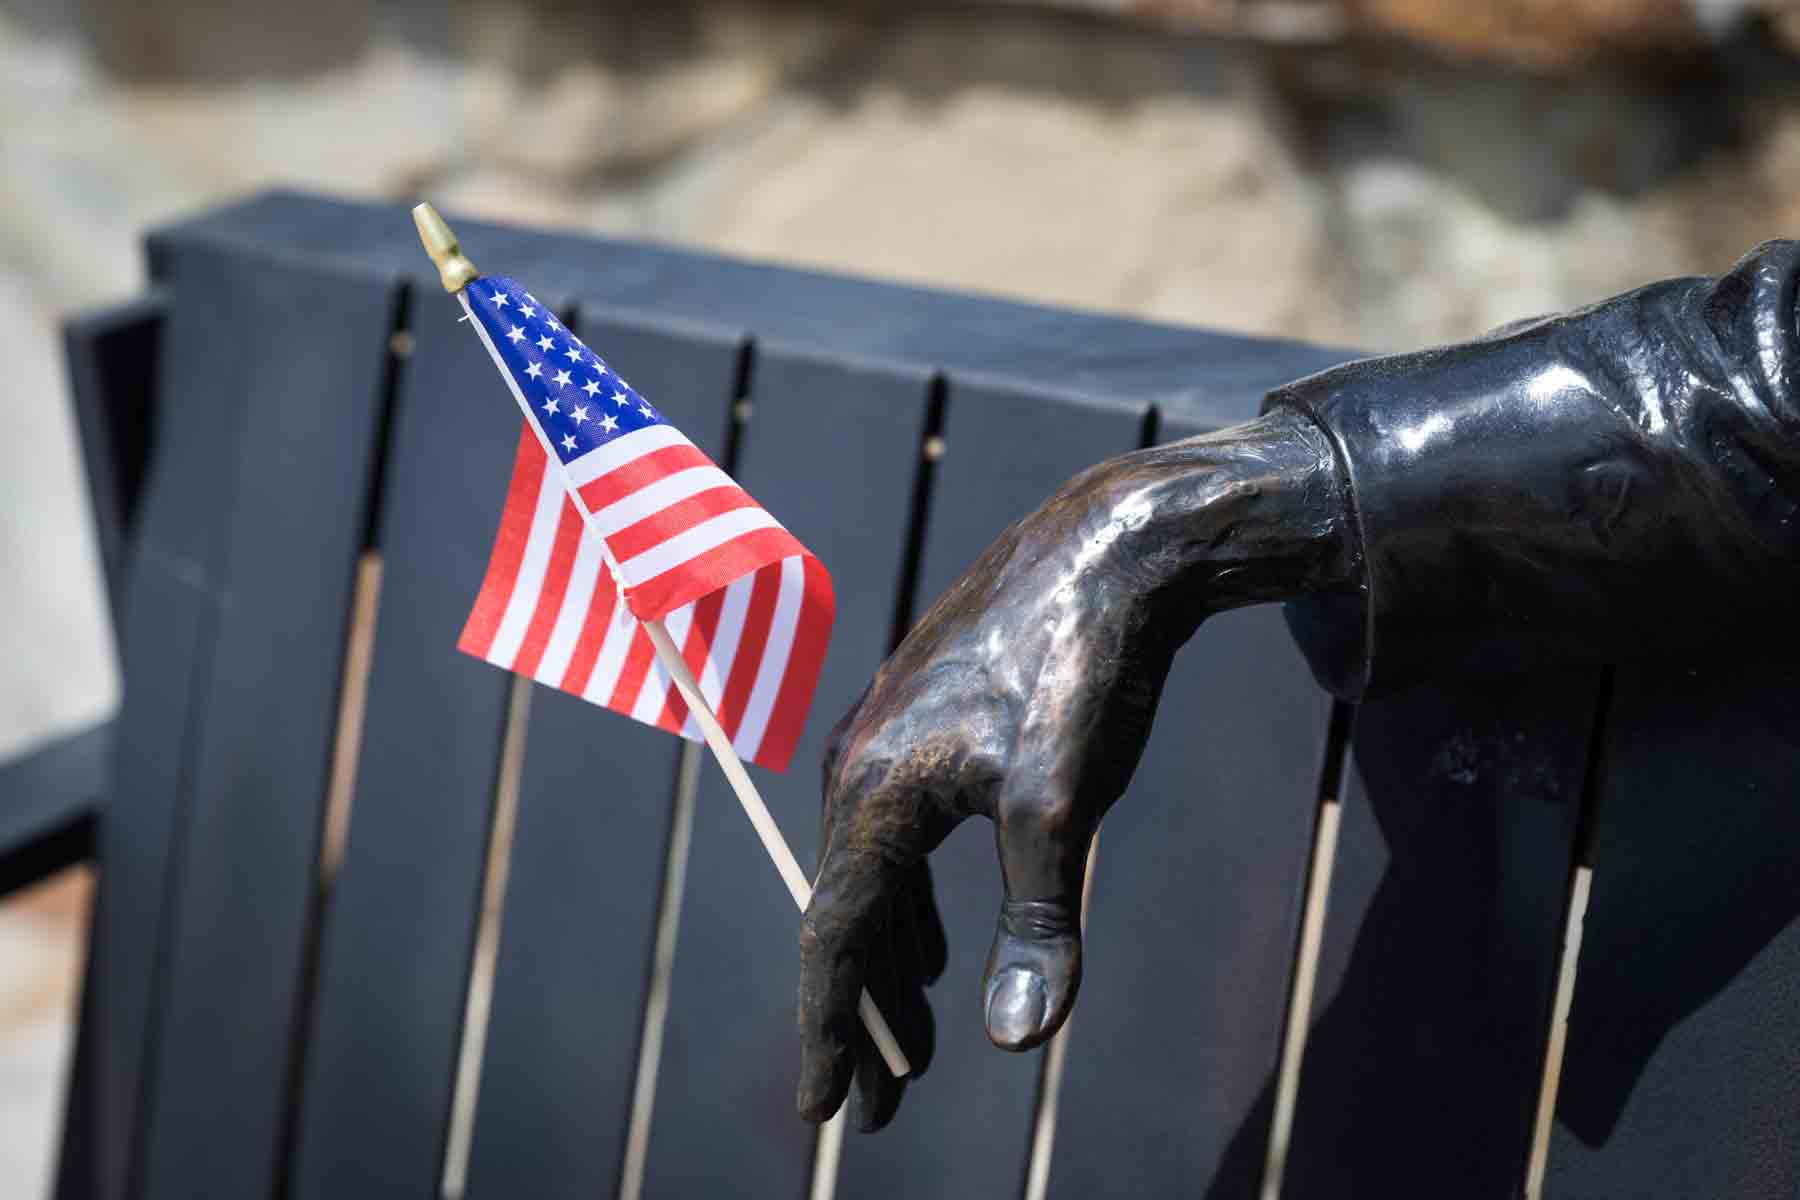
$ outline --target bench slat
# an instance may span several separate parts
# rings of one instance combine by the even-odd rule
[[[165,295],[154,292],[144,297],[70,319],[63,331],[71,397],[80,436],[98,546],[107,584],[115,627],[122,626],[124,569],[151,446],[159,349],[167,308]]]
[[[192,752],[192,722],[200,652],[209,635],[214,602],[198,581],[139,551],[132,567],[125,625],[121,631],[123,694],[117,728],[107,818],[100,823],[98,859],[103,868],[97,886],[88,971],[95,977],[101,1027],[94,1049],[97,1157],[102,1196],[121,1196],[142,1140],[140,1094],[151,1058],[149,1044],[153,1036],[152,999],[158,988],[167,873],[182,824],[183,769]],[[155,509],[159,484],[153,480],[147,500]],[[189,463],[199,471],[211,473],[204,463]]]
[[[1416,688],[1368,702],[1357,714],[1310,1037],[1306,1049],[1283,1197],[1287,1200],[1412,1187],[1496,1200],[1517,1196],[1523,1174],[1559,951],[1559,928],[1599,687],[1596,672]]]
[[[440,1177],[510,677],[456,650],[456,640],[482,576],[517,441],[519,419],[479,341],[458,322],[459,307],[441,292],[420,290],[413,301],[414,352],[401,377],[380,526],[383,578],[355,795],[341,869],[325,922],[291,1187],[293,1197],[436,1194]]]
[[[1678,1196],[1786,1197],[1800,1194],[1800,1144],[1794,1136],[1800,1094],[1800,806],[1795,803],[1800,770],[1800,670],[1788,646],[1776,652],[1789,661],[1712,663],[1688,669],[1621,669],[1610,718],[1595,836],[1593,888],[1579,960],[1545,1194],[1551,1197]]]
[[[793,1107],[799,1057],[795,1023],[798,913],[718,769],[709,760],[703,768],[644,1191],[647,1196],[799,1196],[807,1184],[814,1138]],[[749,383],[750,416],[742,432],[736,472],[744,487],[811,549],[833,575],[837,618],[811,713],[787,773],[750,770],[803,867],[810,871],[818,854],[819,769],[826,733],[863,688],[887,651],[909,529],[912,492],[931,377],[924,370],[819,356],[759,343]]]
[[[152,273],[171,300],[153,394],[180,397],[181,403],[156,406],[156,446],[138,513],[119,634],[125,687],[117,729],[110,795],[119,801],[101,827],[98,854],[101,864],[90,963],[98,1028],[92,1042],[95,1172],[102,1195],[121,1195],[128,1179],[140,1186],[147,1138],[155,1132],[148,1100],[153,1068],[184,1069],[161,1055],[158,1015],[165,1010],[167,952],[175,929],[166,910],[170,871],[181,864],[200,726],[209,712],[209,659],[222,619],[218,601],[227,569],[225,532],[243,479],[238,452],[243,410],[289,347],[320,357],[349,330],[334,320],[316,322],[295,306],[321,299],[311,284],[350,277],[342,271],[308,272],[295,293],[259,258],[172,235],[151,240]],[[107,380],[131,375],[123,364]]]
[[[996,1196],[1017,1189],[1025,1167],[1041,1053],[1013,1054],[995,1049],[986,1038],[979,985],[1001,896],[991,822],[967,820],[932,857],[932,870],[951,949],[945,977],[931,993],[937,1024],[937,1058],[887,1131],[875,1137],[850,1137],[844,1151],[841,1195]],[[915,615],[921,615],[1007,525],[1034,508],[1077,471],[1102,459],[1137,447],[1143,434],[1145,407],[1134,404],[1102,404],[953,375],[948,382],[944,428],[946,447],[930,499]]]
[[[18,757],[0,761],[0,899],[91,856],[112,763],[114,726],[110,720],[34,748]]]
[[[1214,1195],[1252,1195],[1263,1163],[1253,1154],[1220,1169],[1234,1134],[1261,1148],[1268,1110],[1248,1120],[1277,1064],[1331,707],[1287,634],[1278,606],[1262,606],[1209,619],[1175,661],[1144,758],[1127,793],[1103,824],[1090,909],[1085,981],[1074,1016],[1050,1178],[1052,1196],[1175,1195],[1217,1175]],[[1158,429],[1164,443],[1203,432],[1211,426],[1175,418]]]
[[[680,746],[678,739],[549,688],[538,687],[533,698],[466,1193],[471,1197],[588,1197],[608,1193],[616,1183],[629,1113]],[[736,334],[583,309],[577,326],[585,340],[707,453],[720,463],[744,343]]]
[[[494,225],[449,215],[475,261],[532,282],[538,293],[601,294],[613,303],[688,319],[752,329],[758,336],[831,354],[938,366],[954,374],[982,373],[1034,391],[1070,389],[1091,395],[1128,396],[1210,417],[1241,411],[1243,399],[1344,359],[1347,354],[1301,343],[1166,324],[744,261],[705,252],[549,230]],[[180,228],[276,247],[293,254],[342,257],[430,281],[406,208],[270,190],[194,217]]]
[[[296,1015],[353,577],[373,475],[387,348],[397,295],[393,281],[316,265],[272,264],[238,256],[214,261],[205,275],[185,280],[178,303],[194,306],[198,290],[213,294],[209,368],[186,377],[180,401],[218,407],[238,430],[235,501],[228,506],[221,553],[227,591],[202,666],[197,699],[204,717],[186,790],[186,830],[171,917],[145,1180],[148,1196],[244,1196],[270,1187],[284,1119],[288,1042]]]

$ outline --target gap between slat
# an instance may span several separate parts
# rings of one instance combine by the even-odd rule
[[[1321,804],[1317,819],[1318,829],[1313,848],[1299,948],[1284,1035],[1264,1171],[1262,1200],[1278,1200],[1291,1139],[1301,1067],[1305,1048],[1328,901],[1329,881],[1341,819],[1341,801],[1334,798]]]
[[[930,502],[939,462],[947,449],[943,434],[947,402],[947,380],[940,373],[930,381],[911,498],[906,542],[902,549],[902,558],[896,591],[894,616],[887,647],[890,654],[910,631],[918,604],[917,590],[930,514]]]
[[[1073,1022],[1072,1014],[1050,1042],[1042,1062],[1024,1190],[1025,1200],[1044,1200],[1047,1195],[1061,1088]],[[1085,865],[1080,918],[1081,934],[1084,940],[1100,837],[1097,830],[1091,841]]]
[[[1317,812],[1294,969],[1292,973],[1283,1040],[1277,1069],[1275,1098],[1268,1136],[1260,1200],[1279,1200],[1287,1155],[1290,1147],[1302,1065],[1309,1028],[1342,813],[1341,782],[1349,751],[1354,708],[1334,701],[1321,776]]]
[[[1592,868],[1584,865],[1574,869],[1570,892],[1562,955],[1554,998],[1544,1067],[1533,1130],[1524,1194],[1525,1200],[1537,1200],[1541,1197],[1567,1034],[1567,1026],[1578,965],[1580,948],[1593,875]]]
[[[901,548],[901,562],[896,587],[894,613],[886,650],[891,654],[910,631],[917,608],[917,591],[937,467],[946,450],[944,431],[948,391],[946,378],[940,372],[930,379],[920,435],[905,540]],[[848,1098],[843,1107],[817,1132],[809,1189],[810,1200],[833,1200],[841,1163]]]
[[[326,796],[322,817],[315,877],[306,919],[295,1014],[285,1065],[285,1109],[272,1194],[278,1198],[287,1196],[305,1079],[304,1061],[312,1026],[325,914],[341,866],[348,830],[361,745],[376,628],[382,572],[382,557],[378,551],[364,550],[356,566]]]
[[[1539,1200],[1542,1191],[1566,1045],[1568,1019],[1579,966],[1579,955],[1594,872],[1594,841],[1604,777],[1606,747],[1614,694],[1615,672],[1610,666],[1603,674],[1598,688],[1573,847],[1573,859],[1562,918],[1561,955],[1552,1005],[1548,1016],[1539,1092],[1525,1168],[1524,1200]]]
[[[617,1182],[619,1200],[639,1200],[646,1173],[661,1055],[671,1001],[673,975],[698,792],[706,757],[705,747],[697,742],[683,742],[670,811],[670,819],[632,1091]],[[753,416],[750,388],[756,362],[756,343],[747,336],[740,343],[734,370],[731,401],[727,408],[720,467],[735,477],[745,428]]]
[[[464,1193],[502,923],[508,870],[517,814],[532,682],[516,674],[511,681],[481,895],[480,915],[466,990],[465,1009],[440,1188],[444,1200],[460,1200]]]
[[[383,561],[379,551],[364,551],[357,563],[351,611],[351,625],[345,653],[344,668],[319,857],[320,900],[335,881],[342,862],[359,759],[375,635]],[[317,919],[312,922],[316,934]]]
[[[689,741],[682,748],[655,933],[652,966],[639,1041],[639,1050],[618,1188],[620,1200],[639,1200],[644,1179],[662,1045],[666,1028],[681,911],[704,748]]]

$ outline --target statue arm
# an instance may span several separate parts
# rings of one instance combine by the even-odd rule
[[[917,624],[834,731],[824,768],[824,860],[801,931],[799,1109],[812,1121],[831,1116],[856,1081],[862,1128],[889,1121],[906,1086],[888,1075],[856,1020],[856,997],[866,983],[921,1070],[931,1054],[932,1018],[923,993],[945,962],[926,858],[958,822],[977,813],[994,821],[1004,896],[982,983],[988,1036],[1009,1050],[1039,1045],[1066,1020],[1081,979],[1080,894],[1086,850],[1102,815],[1124,790],[1143,748],[1173,654],[1212,612],[1283,599],[1320,681],[1345,698],[1431,671],[1468,672],[1683,650],[1729,630],[1757,630],[1800,588],[1800,435],[1796,415],[1795,295],[1800,245],[1771,242],[1719,279],[1670,280],[1574,313],[1521,324],[1468,344],[1347,364],[1276,391],[1256,422],[1100,463],[1007,530]]]
[[[1584,309],[1518,324],[1475,342],[1345,365],[1276,390],[1267,407],[1305,412],[1329,432],[1349,480],[1363,577],[1352,603],[1331,595],[1295,593],[1289,615],[1321,682],[1346,699],[1426,676],[1530,670],[1544,665],[1675,656],[1718,645],[1722,636],[1765,633],[1800,580],[1800,402],[1795,297],[1800,278],[1800,242],[1759,246],[1722,277],[1665,280]]]
[[[1088,845],[1103,813],[1124,789],[1139,758],[1173,654],[1210,613],[1314,590],[1354,589],[1358,579],[1343,481],[1330,440],[1311,417],[1284,409],[1232,429],[1114,458],[1079,475],[1000,536],[922,618],[833,733],[825,767],[824,856],[812,903],[803,919],[800,1009],[804,1060],[798,1105],[814,1121],[836,1112],[855,1076],[864,1128],[887,1122],[906,1084],[889,1076],[856,1021],[856,996],[867,985],[920,1070],[930,1059],[932,1020],[922,989],[943,969],[943,949],[924,859],[962,819],[977,813],[993,819],[1005,895],[986,971],[983,1004],[991,1040],[1011,1050],[1036,1046],[1062,1025],[1078,988],[1080,887]]]

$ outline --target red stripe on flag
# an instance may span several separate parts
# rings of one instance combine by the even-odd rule
[[[593,594],[583,626],[562,681],[558,686],[563,690],[578,696],[585,692],[611,623],[617,601],[617,588],[609,570],[602,566],[596,577]]]
[[[633,615],[644,621],[660,618],[669,612],[772,562],[807,553],[804,547],[783,528],[765,527],[742,534],[704,553],[679,563],[629,590],[627,600]]]
[[[623,662],[618,680],[609,699],[605,703],[607,707],[626,714],[631,714],[655,656],[655,649],[646,632],[640,627],[633,630],[632,639]]]
[[[560,508],[554,542],[537,602],[513,667],[516,672],[532,678],[535,674],[561,609],[577,551],[582,530],[582,521],[571,502],[565,497]]]
[[[779,598],[781,568],[778,562],[758,571],[755,576],[739,643],[720,702],[717,713],[721,725],[729,738],[735,739],[761,664]]]
[[[682,653],[691,675],[699,682],[718,627],[725,597],[724,588],[701,598],[695,605],[694,616],[686,637]],[[688,706],[676,685],[672,681],[657,725],[671,732],[679,733],[687,720]]]
[[[476,601],[457,643],[459,650],[485,659],[496,635],[515,584],[532,525],[548,459],[528,424],[521,422],[521,434],[507,496],[486,573]]]
[[[578,491],[590,512],[595,512],[662,478],[681,470],[714,465],[705,454],[692,445],[673,445],[656,450],[632,460],[585,484]]]
[[[817,560],[808,555],[803,558],[805,571],[803,600],[795,634],[795,638],[770,719],[753,761],[774,771],[784,771],[800,736],[828,643],[834,616],[834,598],[829,575]]]
[[[734,485],[721,485],[660,509],[648,516],[615,532],[606,539],[616,558],[623,562],[713,517],[739,509],[757,507],[754,499]]]

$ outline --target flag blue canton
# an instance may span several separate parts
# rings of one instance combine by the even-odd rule
[[[467,286],[471,309],[496,351],[505,371],[527,403],[531,417],[562,462],[567,463],[626,434],[665,422],[653,407],[515,280],[507,277],[481,277]]]

